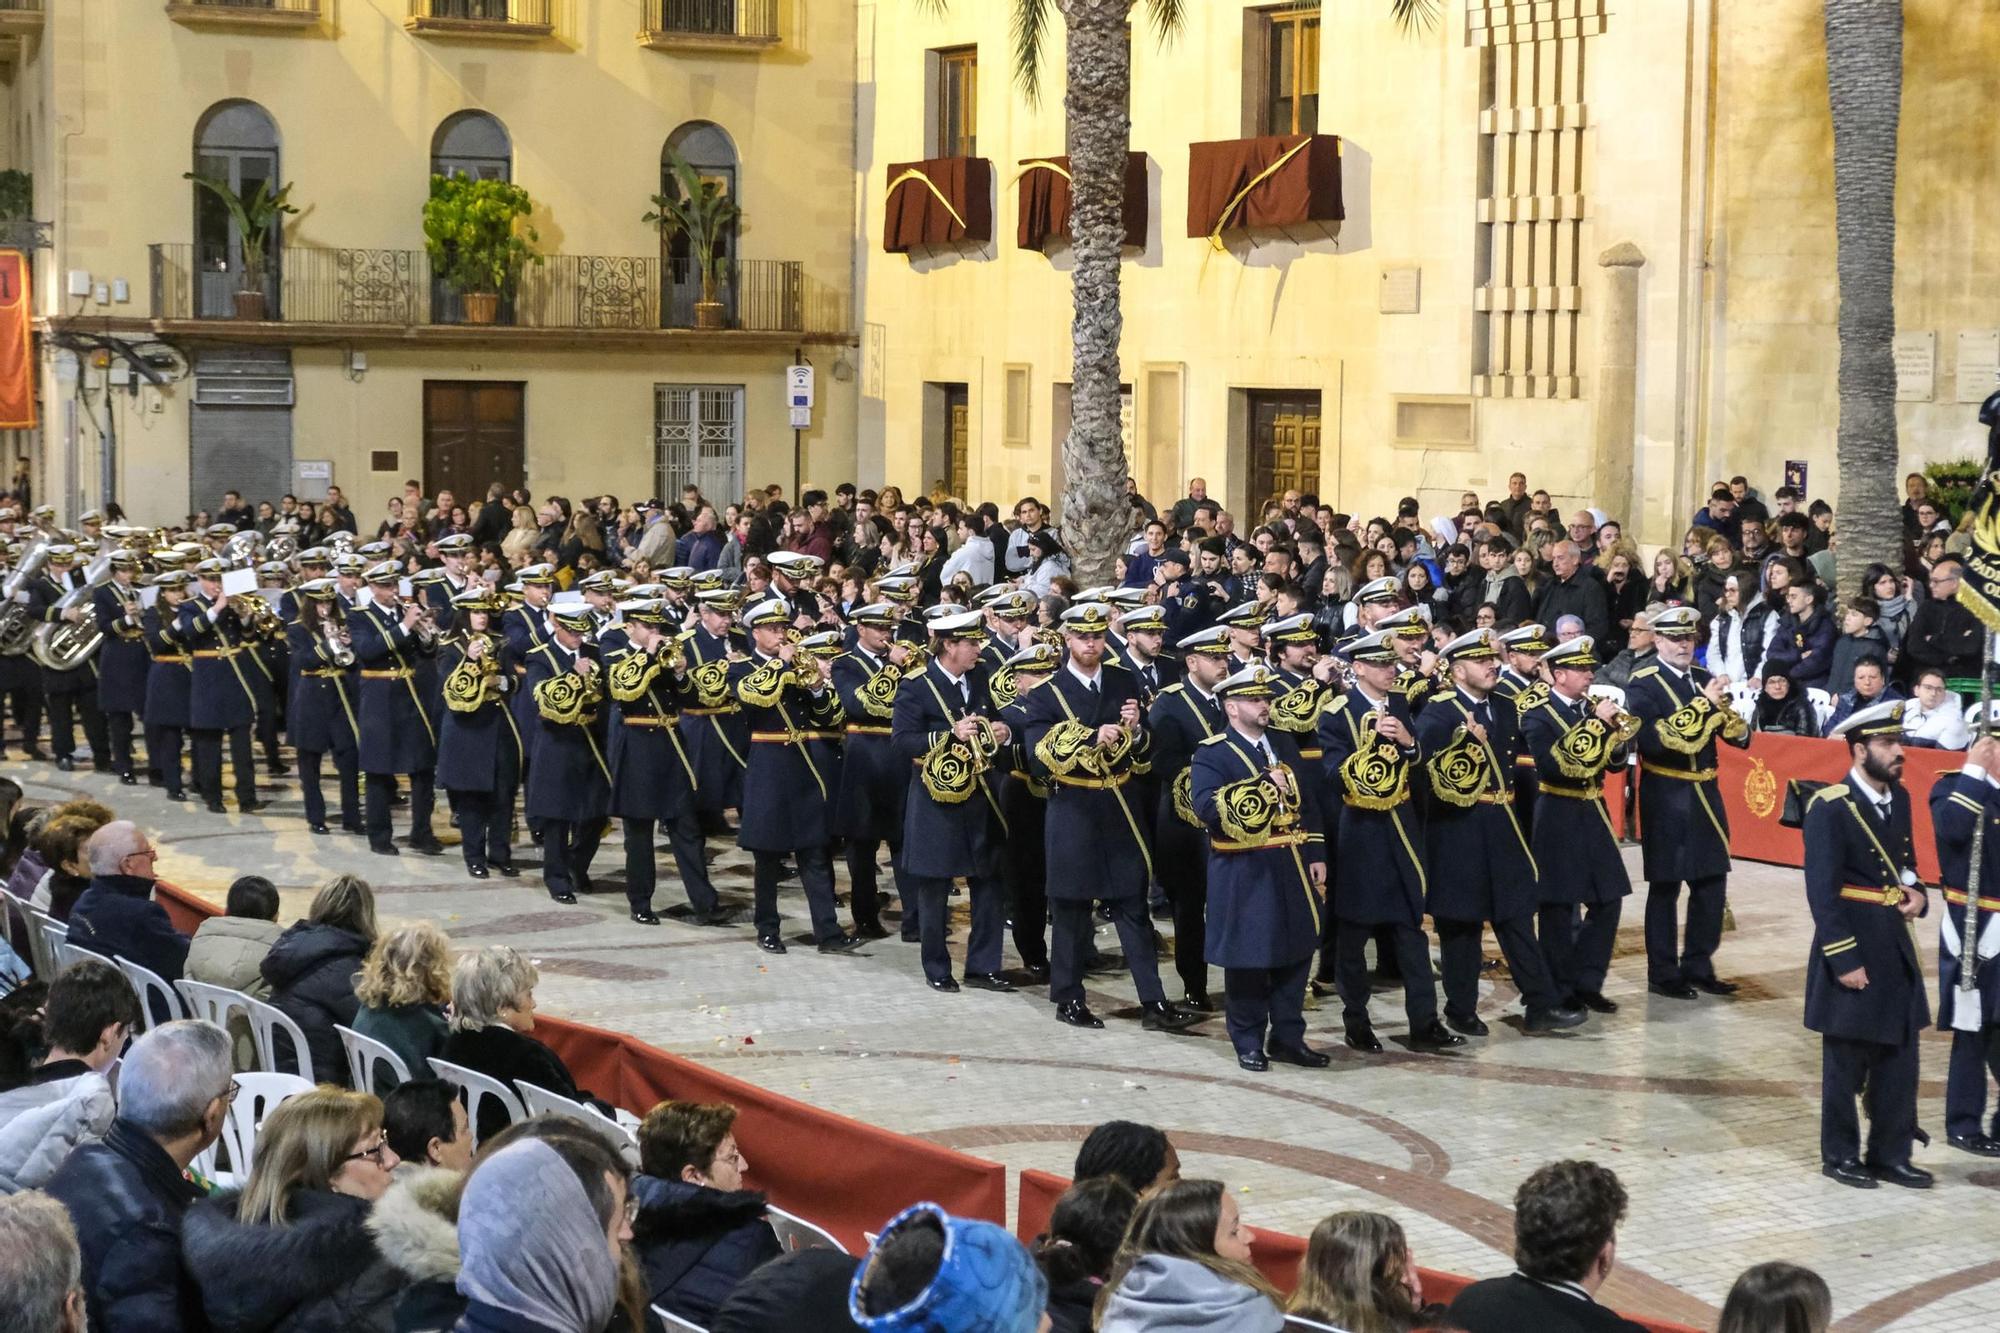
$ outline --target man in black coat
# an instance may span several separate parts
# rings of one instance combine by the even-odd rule
[[[1874,1188],[1879,1180],[1917,1190],[1931,1187],[1932,1176],[1908,1161],[1917,1135],[1918,1040],[1931,1019],[1925,980],[1909,923],[1927,913],[1928,897],[1916,874],[1909,796],[1903,786],[1902,703],[1894,700],[1856,712],[1830,733],[1846,744],[1853,765],[1845,780],[1815,792],[1804,823],[1806,894],[1815,929],[1806,975],[1805,1026],[1822,1034],[1823,1067],[1820,1147],[1823,1174],[1851,1187]],[[1863,1157],[1855,1098],[1864,1098],[1869,1120],[1867,1151]]]
[[[1567,1159],[1540,1167],[1516,1190],[1514,1219],[1516,1271],[1508,1276],[1474,1283],[1460,1292],[1449,1310],[1448,1323],[1474,1333],[1642,1333],[1643,1327],[1598,1304],[1595,1297],[1616,1262],[1616,1230],[1626,1214],[1627,1194],[1613,1172],[1592,1162]]]
[[[1157,693],[1148,714],[1148,728],[1153,741],[1152,766],[1158,792],[1152,822],[1158,874],[1172,906],[1175,932],[1175,966],[1184,988],[1183,1008],[1212,1013],[1205,941],[1207,838],[1191,798],[1191,766],[1195,748],[1227,726],[1215,689],[1229,673],[1231,634],[1225,626],[1211,626],[1178,641],[1185,665],[1185,677]]]
[[[1922,668],[1935,667],[1946,673],[1947,684],[1979,676],[1984,629],[1972,612],[1957,599],[1963,576],[1963,565],[1958,556],[1946,555],[1929,571],[1929,597],[1919,603],[1904,637],[1900,667],[1906,688]]]
[[[60,770],[73,770],[77,722],[81,722],[97,771],[110,771],[110,749],[96,697],[96,674],[88,660],[63,671],[42,667],[41,688],[48,710],[52,745]],[[29,583],[27,609],[30,619],[45,627],[65,622],[80,624],[91,622],[94,613],[86,597],[83,605],[62,608],[61,601],[83,585],[75,570],[77,549],[65,543],[49,547],[47,562],[40,575]]]
[[[103,640],[95,658],[97,674],[97,705],[109,742],[108,754],[95,756],[100,772],[107,763],[126,786],[137,782],[132,766],[132,741],[136,716],[144,711],[147,677],[151,667],[151,657],[143,637],[141,600],[134,584],[139,558],[130,551],[116,551],[110,555],[109,580],[94,591],[92,613]]]
[[[533,760],[526,783],[525,814],[543,828],[543,882],[554,902],[575,903],[577,893],[590,891],[589,866],[598,848],[610,802],[610,773],[604,752],[605,683],[596,647],[584,641],[594,621],[589,607],[579,604],[557,607],[551,615],[551,640],[532,661],[524,685],[535,710],[536,741],[529,747]]]
[[[1551,627],[1564,615],[1576,615],[1583,622],[1585,635],[1600,644],[1608,640],[1612,627],[1608,597],[1603,581],[1585,567],[1581,551],[1574,542],[1561,541],[1549,548],[1553,577],[1545,582],[1538,598],[1536,620]]]
[[[397,775],[410,778],[411,849],[427,854],[441,854],[443,849],[431,828],[437,736],[416,674],[419,660],[436,656],[436,632],[422,622],[422,606],[416,601],[398,604],[400,565],[387,559],[369,568],[365,576],[368,598],[347,620],[359,673],[359,765],[365,777],[364,818],[371,852],[398,855],[392,836],[391,799]]]
[[[845,749],[834,816],[834,832],[846,840],[846,858],[856,934],[868,940],[887,937],[880,919],[877,856],[884,841],[888,844],[890,866],[902,907],[902,937],[907,943],[918,940],[919,905],[907,877],[903,853],[905,804],[909,782],[909,762],[895,752],[892,723],[898,687],[912,655],[910,646],[891,638],[901,618],[901,608],[886,601],[855,607],[848,613],[853,645],[833,662],[833,683],[845,714]]]
[[[616,705],[616,720],[609,740],[612,812],[620,818],[625,832],[626,886],[632,921],[645,925],[659,924],[652,908],[656,874],[653,833],[663,825],[696,922],[715,925],[726,919],[707,871],[699,818],[695,806],[695,768],[678,732],[679,710],[694,692],[683,649],[672,636],[664,602],[651,600],[621,604],[624,649],[606,661],[607,688]]]
[[[189,716],[196,784],[210,813],[222,813],[222,745],[227,738],[240,812],[248,813],[262,807],[256,796],[255,771],[250,735],[256,716],[256,697],[245,674],[258,668],[248,660],[248,631],[220,585],[225,565],[217,558],[196,565],[199,593],[179,604],[174,635],[192,657]]]
[[[191,940],[175,930],[164,908],[152,901],[157,855],[145,833],[130,821],[115,821],[94,832],[85,847],[93,878],[72,909],[69,922],[69,944],[114,959],[122,958],[145,967],[170,983],[181,977]]]

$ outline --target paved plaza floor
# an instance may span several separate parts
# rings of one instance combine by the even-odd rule
[[[1493,1035],[1449,1056],[1404,1051],[1399,996],[1378,992],[1374,1013],[1389,1053],[1367,1058],[1341,1047],[1337,1003],[1308,1014],[1313,1042],[1334,1055],[1330,1070],[1240,1071],[1217,1018],[1182,1037],[1142,1032],[1126,975],[1093,977],[1092,1001],[1108,1028],[1091,1033],[1057,1025],[1044,992],[935,994],[923,985],[915,946],[891,939],[839,958],[797,946],[784,958],[758,952],[751,928],[636,927],[625,918],[620,844],[609,839],[596,864],[599,892],[570,907],[551,902],[535,877],[470,881],[457,856],[377,858],[359,838],[309,834],[294,781],[276,786],[274,806],[257,816],[212,816],[148,787],[10,761],[35,801],[91,794],[147,827],[162,850],[161,876],[217,900],[237,873],[264,873],[284,888],[286,921],[304,910],[312,886],[337,871],[373,882],[384,920],[432,918],[463,946],[507,941],[537,960],[545,1011],[629,1033],[787,1095],[1008,1164],[1067,1173],[1078,1141],[1098,1121],[1130,1117],[1166,1128],[1189,1174],[1227,1179],[1250,1223],[1303,1234],[1328,1211],[1373,1207],[1397,1216],[1424,1265],[1485,1276],[1510,1269],[1512,1190],[1535,1165],[1560,1156],[1590,1156],[1616,1169],[1632,1198],[1607,1299],[1628,1310],[1712,1328],[1732,1278],[1753,1261],[1782,1258],[1813,1265],[1832,1283],[1839,1331],[2000,1329],[2000,1165],[1943,1146],[1942,1084],[1947,1039],[1934,1032],[1924,1042],[1921,1121],[1937,1141],[1915,1159],[1939,1176],[1933,1192],[1851,1191],[1817,1174],[1818,1039],[1799,1024],[1809,930],[1798,871],[1739,862],[1718,970],[1743,984],[1734,1000],[1671,1001],[1646,994],[1638,896],[1630,900],[1607,994],[1624,1007],[1571,1033],[1529,1038],[1518,1029],[1519,999],[1503,979],[1483,985],[1482,1009]],[[728,844],[714,867],[722,894],[748,905],[749,859]],[[804,938],[805,906],[793,880],[783,898],[788,937]],[[670,857],[662,855],[661,909],[679,900]],[[1923,955],[1934,966],[1935,926],[1922,924]]]

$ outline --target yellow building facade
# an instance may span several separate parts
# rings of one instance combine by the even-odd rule
[[[854,378],[828,372],[854,338],[851,281],[853,9],[762,0],[272,0],[247,7],[238,0],[46,0],[34,29],[20,35],[9,96],[16,162],[34,169],[37,216],[55,224],[36,266],[43,345],[41,495],[96,505],[109,443],[113,493],[136,521],[167,521],[215,504],[226,486],[256,500],[340,485],[366,524],[408,477],[475,499],[493,477],[572,497],[608,491],[633,500],[692,479],[717,496],[805,476],[852,470]],[[421,215],[434,169],[505,178],[529,192],[543,260],[484,327],[428,270]],[[692,328],[700,283],[685,258],[644,221],[669,143],[742,205],[721,330]],[[223,211],[183,176],[198,169],[247,191],[263,178],[289,182],[300,215],[286,220],[260,318],[240,319],[241,243]],[[793,433],[786,370],[801,356],[818,370],[810,425]],[[160,374],[158,385],[122,356],[92,356],[98,338],[116,339]]]

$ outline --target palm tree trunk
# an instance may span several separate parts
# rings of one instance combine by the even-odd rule
[[[1127,472],[1120,422],[1121,260],[1124,176],[1130,138],[1129,100],[1130,54],[1126,23],[1132,0],[1060,0],[1067,27],[1067,149],[1072,177],[1073,299],[1072,426],[1063,448],[1065,483],[1061,499],[1064,534],[1078,579],[1085,585],[1115,582],[1116,560],[1127,538],[1130,512],[1124,489]]]
[[[1892,345],[1894,329],[1895,192],[1903,49],[1902,0],[1824,0],[1830,110],[1833,129],[1840,351],[1838,379],[1838,565],[1850,594],[1859,591],[1860,574],[1871,561],[1902,568],[1902,529],[1896,489],[1899,458]]]

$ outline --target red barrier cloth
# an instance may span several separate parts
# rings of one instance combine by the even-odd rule
[[[37,423],[34,388],[35,368],[29,262],[19,249],[0,250],[0,429],[32,429]]]
[[[1730,827],[1731,849],[1735,857],[1793,866],[1803,866],[1802,832],[1780,825],[1786,785],[1792,778],[1826,783],[1843,781],[1851,766],[1848,747],[1836,740],[1758,734],[1753,737],[1748,750],[1719,746],[1718,780]],[[1903,784],[1910,795],[1919,877],[1934,884],[1938,871],[1929,806],[1930,791],[1941,774],[1957,770],[1964,764],[1964,752],[1907,747]]]

